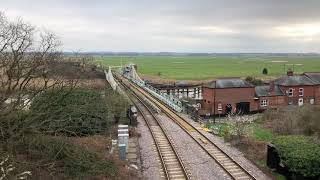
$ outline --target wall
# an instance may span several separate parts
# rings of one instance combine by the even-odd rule
[[[268,96],[266,97],[260,97],[259,100],[256,101],[257,104],[256,104],[260,111],[261,110],[270,109],[270,108],[274,109],[285,106],[287,105],[286,98],[285,96]],[[260,105],[260,102],[263,100],[267,100],[267,106],[264,107]]]
[[[226,106],[227,104],[231,104],[234,111],[237,103],[242,102],[249,102],[250,104],[250,111],[254,111],[259,110],[255,102],[254,104],[254,96],[255,92],[254,88],[237,88],[213,89],[203,87],[202,96],[203,94],[203,100],[202,107],[204,111],[210,112],[211,116],[214,112],[214,107],[216,108],[215,114],[225,114],[226,110]],[[217,111],[219,102],[222,106],[222,111]],[[215,96],[216,100],[214,100],[214,96]],[[215,95],[214,94],[214,90],[215,91]],[[215,106],[214,106],[214,102],[215,102]]]
[[[208,114],[212,115],[212,106],[211,102],[215,101],[214,100],[214,96],[213,92],[214,94],[214,89],[206,88],[207,87],[202,87],[202,96],[203,98],[201,106],[201,112],[198,112],[203,115]],[[210,103],[207,102],[210,101]]]
[[[286,94],[286,104],[288,105],[290,101],[291,103],[292,101],[293,105],[298,105],[298,102],[299,98],[303,98],[304,100],[304,104],[310,104],[310,99],[315,98],[315,94],[316,86],[280,86],[281,89],[286,93],[291,87],[293,90],[293,96],[291,97],[288,96],[288,94]],[[303,88],[304,89],[304,93],[303,96],[299,96],[299,88]]]

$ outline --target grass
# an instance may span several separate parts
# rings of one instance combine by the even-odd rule
[[[252,134],[251,135],[255,140],[262,141],[270,142],[274,138],[274,134],[272,133],[270,129],[263,128],[261,124],[257,123],[254,123],[250,125],[252,130]]]
[[[251,124],[249,124],[247,125],[248,135],[255,140],[260,141],[270,142],[273,140],[274,136],[274,135],[270,129],[264,128],[260,122],[255,122]],[[231,124],[225,123],[218,123],[220,124],[208,125],[207,124],[207,128],[213,128],[217,130],[219,134],[218,135],[222,137],[228,136],[231,133],[235,131],[233,126]]]
[[[219,77],[241,77],[252,76],[262,78],[268,78],[283,75],[285,71],[285,63],[287,68],[292,68],[292,64],[296,64],[293,70],[297,73],[300,73],[308,71],[319,71],[320,67],[320,56],[305,56],[283,57],[275,57],[263,56],[259,57],[247,56],[249,57],[241,56],[134,56],[130,57],[118,56],[100,56],[95,58],[97,63],[107,66],[117,66],[131,62],[137,64],[139,73],[151,76],[159,76],[160,73],[162,78],[165,78],[181,80],[198,80],[209,79]],[[268,76],[262,74],[263,68],[268,68]]]

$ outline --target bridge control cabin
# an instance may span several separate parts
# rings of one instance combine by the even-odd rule
[[[179,83],[169,84],[164,84],[148,83],[151,85],[156,88],[160,90],[160,92],[166,94],[175,96],[178,98],[184,98],[186,97],[198,100],[202,99],[202,91],[201,84],[188,84],[184,82],[177,82]]]

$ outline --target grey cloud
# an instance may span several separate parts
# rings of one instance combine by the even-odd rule
[[[320,11],[320,0],[226,0],[222,1],[214,0],[164,0],[160,1],[152,0],[67,0],[41,0],[25,1],[19,0],[4,1],[0,0],[1,10],[13,17],[20,16],[36,25],[56,32],[64,43],[64,50],[102,51],[182,51],[205,52],[299,52],[320,51],[317,47],[320,43]],[[296,37],[288,36],[276,27],[292,27],[306,24],[311,24],[306,33]],[[319,30],[314,32],[313,28]],[[307,34],[311,32],[312,36]]]

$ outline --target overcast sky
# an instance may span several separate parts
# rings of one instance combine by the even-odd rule
[[[320,52],[320,0],[187,0],[4,0],[0,0],[0,11],[4,11],[10,18],[22,17],[26,21],[35,25],[42,29],[50,30],[58,35],[63,43],[63,50],[68,51],[128,51],[151,52],[167,51],[174,52],[299,52]]]

